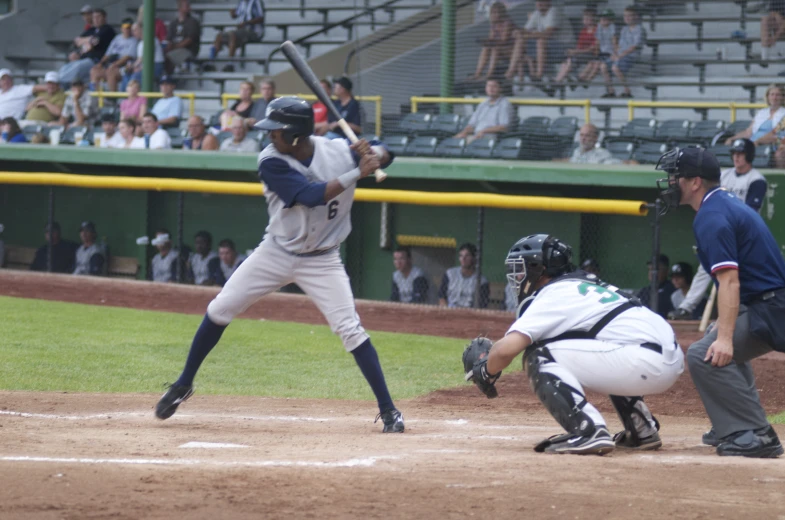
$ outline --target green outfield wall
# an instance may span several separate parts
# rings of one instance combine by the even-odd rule
[[[649,166],[575,167],[565,163],[400,158],[386,170],[390,176],[382,185],[366,179],[360,183],[363,188],[451,192],[463,192],[655,201],[657,173]],[[552,233],[572,244],[578,259],[593,257],[600,262],[604,276],[621,287],[635,288],[646,284],[646,262],[651,255],[652,217],[490,209],[484,210],[483,273],[496,283],[504,280],[503,260],[509,246],[523,235],[540,232]],[[183,151],[118,151],[60,146],[5,145],[0,148],[0,170],[9,171],[185,178],[257,182],[255,156]],[[354,229],[342,251],[358,298],[386,299],[389,295],[392,255],[396,235],[410,235],[454,238],[457,243],[478,241],[478,209],[467,207],[432,207],[390,203],[386,223],[387,247],[381,247],[382,204],[355,202],[352,219]],[[92,219],[113,255],[138,257],[145,273],[154,249],[135,245],[136,237],[153,234],[160,226],[176,232],[178,213],[178,193],[168,192],[124,191],[55,187],[55,218],[62,225],[64,238],[78,240],[79,222]],[[216,240],[232,238],[241,252],[254,247],[260,240],[268,220],[263,197],[188,193],[184,195],[184,243],[192,245],[194,233],[206,228]],[[0,238],[10,245],[41,246],[47,214],[49,187],[0,185],[0,221],[6,228]],[[692,249],[692,209],[680,208],[663,219],[662,250],[674,261],[686,261],[698,265]],[[785,223],[777,208],[785,208],[782,186],[784,171],[767,171],[770,188],[762,213],[780,243],[785,243]]]

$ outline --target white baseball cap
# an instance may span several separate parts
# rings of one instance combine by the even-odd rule
[[[13,77],[13,75],[10,69],[4,68],[2,69],[0,69],[0,78],[1,78],[7,75]]]
[[[50,71],[45,74],[44,80],[48,83],[48,82],[59,83],[59,74],[55,71]]]
[[[86,4],[80,9],[80,13],[82,14],[87,13],[92,13],[93,11],[92,5]]]

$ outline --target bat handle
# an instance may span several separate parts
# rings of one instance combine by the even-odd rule
[[[355,133],[344,119],[337,120],[339,126],[347,137],[353,144],[359,141],[359,140]],[[373,173],[377,183],[384,181],[388,175],[382,170],[378,169]]]

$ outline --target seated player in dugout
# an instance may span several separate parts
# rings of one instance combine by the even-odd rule
[[[212,260],[218,258],[218,254],[211,249],[212,245],[212,235],[204,229],[195,234],[194,241],[195,251],[189,255],[188,268],[189,280],[198,285],[210,285],[210,278],[209,265]]]
[[[218,285],[223,287],[232,275],[247,257],[237,253],[235,243],[229,239],[224,239],[219,242],[218,255],[210,261],[208,266],[210,285]]]
[[[470,308],[475,307],[475,296],[477,291],[478,275],[476,264],[477,249],[475,245],[470,243],[464,243],[458,248],[460,266],[448,269],[443,276],[439,292],[439,306]],[[490,286],[486,277],[482,276],[480,282],[478,308],[487,308],[490,296]]]
[[[522,351],[524,370],[535,393],[547,410],[567,432],[547,439],[534,446],[537,452],[571,454],[605,454],[615,449],[656,450],[662,445],[658,423],[644,402],[642,396],[661,393],[669,389],[684,371],[684,356],[671,327],[664,319],[646,308],[636,298],[629,298],[616,287],[574,267],[571,263],[572,251],[569,245],[550,235],[541,234],[524,237],[513,245],[506,259],[508,281],[517,289],[520,305],[517,318],[504,338],[495,343],[487,355],[468,355],[482,339],[490,347],[487,337],[474,340],[463,357],[467,380],[472,380],[490,399],[497,396],[495,384],[501,373]],[[625,429],[613,436],[608,431],[604,417],[586,398],[585,389],[609,395]]]
[[[61,228],[58,222],[53,222],[50,233],[48,225],[45,229],[45,240],[47,243],[37,249],[33,262],[29,269],[33,271],[47,271],[48,248],[51,237],[52,255],[52,272],[59,273],[71,273],[74,271],[75,255],[76,250],[79,246],[74,242],[62,239],[61,234]]]
[[[94,222],[86,221],[81,223],[79,231],[80,233],[81,244],[77,249],[75,255],[75,268],[72,274],[79,275],[105,275],[107,267],[106,250],[102,244],[97,243],[98,234]]]
[[[425,274],[419,267],[412,265],[411,250],[407,247],[398,247],[393,253],[393,262],[396,269],[392,276],[392,287],[390,300],[405,303],[427,303],[429,284]]]

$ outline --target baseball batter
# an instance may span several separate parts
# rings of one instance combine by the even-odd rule
[[[393,404],[376,351],[356,312],[349,279],[340,258],[339,247],[351,231],[350,213],[356,182],[391,162],[393,157],[383,146],[362,141],[349,146],[345,140],[330,140],[312,135],[314,126],[313,111],[306,101],[293,97],[275,99],[267,106],[266,117],[254,126],[269,133],[271,143],[258,156],[258,174],[264,186],[270,220],[263,241],[231,277],[216,298],[209,304],[206,315],[195,336],[182,374],[161,399],[156,408],[156,416],[161,419],[171,418],[179,405],[193,394],[193,380],[199,367],[232,319],[262,297],[294,281],[313,300],[355,360],[376,396],[385,433],[404,431],[403,417]]]
[[[657,450],[662,443],[658,433],[659,425],[644,402],[642,395],[664,392],[674,384],[684,370],[684,357],[671,327],[664,319],[593,275],[574,268],[570,262],[571,247],[552,236],[540,234],[525,237],[514,245],[507,256],[508,280],[518,290],[519,300],[518,317],[503,339],[494,344],[487,356],[478,356],[468,375],[490,398],[496,395],[494,383],[504,369],[522,352],[524,368],[534,391],[548,411],[567,432],[542,441],[534,449],[539,452],[577,454],[605,454],[617,447],[640,450]],[[585,389],[609,394],[626,430],[611,436],[603,416],[586,398]]]

